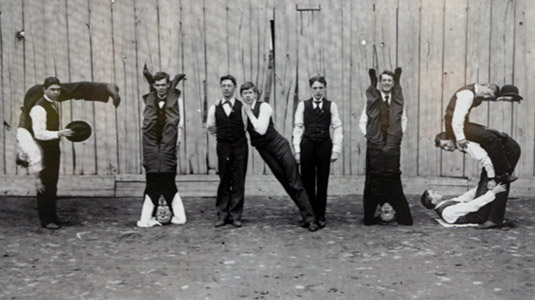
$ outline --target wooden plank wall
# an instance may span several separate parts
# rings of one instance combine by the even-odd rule
[[[94,136],[82,143],[62,142],[62,175],[89,175],[142,174],[140,130],[143,106],[141,96],[149,90],[141,71],[145,63],[154,72],[163,69],[171,74],[186,73],[188,79],[180,84],[185,102],[185,133],[179,155],[178,174],[215,174],[217,167],[214,138],[207,135],[203,124],[207,108],[220,97],[219,76],[229,73],[235,75],[239,83],[250,79],[262,89],[267,79],[268,52],[271,37],[269,21],[275,21],[275,73],[269,102],[273,105],[275,126],[286,137],[291,139],[293,115],[298,100],[309,98],[308,77],[324,74],[328,82],[328,97],[337,103],[344,128],[344,152],[332,168],[333,175],[364,175],[365,140],[357,126],[365,101],[364,95],[369,82],[367,70],[377,64],[379,71],[403,67],[402,81],[409,124],[403,143],[402,170],[406,176],[438,176],[453,177],[477,175],[478,169],[473,160],[458,153],[443,153],[434,147],[433,136],[443,129],[442,118],[445,106],[454,91],[465,84],[476,82],[515,83],[527,100],[522,103],[486,103],[472,112],[472,120],[508,132],[521,144],[523,152],[517,172],[520,176],[534,177],[535,106],[529,98],[535,91],[532,79],[535,69],[535,4],[530,0],[335,0],[328,2],[317,0],[193,1],[186,0],[1,0],[0,5],[0,110],[3,126],[0,132],[0,175],[23,175],[27,172],[15,165],[15,132],[25,90],[53,74],[65,82],[82,80],[117,83],[123,101],[117,109],[110,104],[75,101],[62,103],[62,124],[82,118],[93,124]],[[269,173],[258,154],[251,148],[248,173],[258,175]],[[24,39],[15,38],[18,31],[24,31]]]

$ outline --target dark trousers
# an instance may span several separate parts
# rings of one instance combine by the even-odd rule
[[[481,208],[476,212],[471,213],[458,219],[456,223],[462,224],[463,223],[483,223],[488,220],[493,222],[496,224],[502,224],[504,219],[508,197],[510,189],[510,182],[506,186],[506,191],[497,195],[495,200]],[[520,147],[516,141],[506,135],[502,135],[499,139],[508,161],[511,165],[513,171],[520,157],[521,151]],[[476,198],[488,191],[487,186],[489,179],[485,170],[483,168],[480,178],[476,194]]]
[[[501,133],[487,128],[479,124],[469,122],[464,124],[464,133],[467,140],[478,143],[487,153],[492,162],[496,175],[497,176],[501,176],[507,173],[512,174],[513,168],[514,168],[509,161],[499,136]],[[455,139],[451,126],[451,122],[446,122],[447,132],[452,131],[449,137]]]
[[[45,143],[40,143],[43,151],[43,168],[39,175],[41,183],[44,187],[44,191],[37,191],[37,199],[38,213],[40,221],[43,226],[53,222],[57,222],[56,208],[57,198],[57,185],[59,176],[60,158],[60,153],[59,142],[49,142]]]
[[[237,144],[229,143],[225,143],[217,142],[218,163],[220,180],[217,193],[216,206],[217,216],[219,220],[230,221],[236,221],[241,219],[244,202],[244,193],[245,177],[247,168],[248,152],[248,147],[246,142]]]
[[[378,205],[382,205],[385,203],[389,203],[396,212],[396,223],[403,225],[413,225],[413,219],[408,202],[404,194],[400,176],[400,173],[388,173],[388,175],[381,175],[373,173],[370,166],[370,156],[367,152],[366,159],[366,173],[363,199],[364,217],[364,225],[373,225],[378,223],[379,219],[374,216]]]
[[[170,208],[173,199],[178,190],[175,182],[176,172],[166,172],[162,173],[146,173],[146,187],[144,193],[150,197],[156,207],[159,203],[160,196],[164,195],[163,196],[167,204]]]
[[[315,218],[314,212],[310,203],[308,195],[305,189],[298,171],[298,165],[292,153],[289,143],[286,139],[279,137],[270,142],[265,145],[260,146],[256,148],[262,158],[269,167],[273,174],[282,185],[286,191],[298,208],[303,220],[307,223],[316,221]]]
[[[325,221],[325,216],[327,197],[327,192],[330,169],[330,160],[332,152],[332,139],[326,139],[319,141],[312,141],[306,138],[303,138],[300,145],[301,150],[300,155],[301,174],[303,183],[316,217],[319,221]]]

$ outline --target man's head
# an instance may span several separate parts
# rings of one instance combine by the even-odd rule
[[[58,100],[61,92],[61,84],[58,78],[54,77],[47,77],[44,82],[43,85],[43,93],[51,100]]]
[[[480,84],[479,87],[476,97],[480,98],[484,100],[491,100],[489,101],[496,100],[496,99],[500,93],[500,89],[498,85],[491,83],[487,83],[485,84]]]
[[[390,92],[393,87],[395,83],[394,78],[395,78],[395,74],[393,72],[389,71],[384,71],[380,74],[379,78],[380,88],[384,93],[390,93]]]
[[[243,83],[240,87],[240,94],[244,102],[248,104],[252,104],[257,98],[259,94],[259,92],[256,86],[251,82],[250,81]]]
[[[420,199],[423,206],[428,209],[434,209],[437,205],[439,203],[443,200],[443,195],[440,194],[432,190],[425,190]]]
[[[325,76],[314,76],[309,79],[309,83],[312,95],[315,100],[321,100],[325,95],[326,90],[327,86],[327,83],[324,77]]]
[[[395,215],[396,213],[392,206],[388,203],[385,203],[381,206],[380,211],[380,218],[382,222],[389,223],[395,221]]]
[[[455,141],[451,139],[448,138],[446,132],[442,132],[438,134],[437,134],[435,138],[435,146],[442,149],[442,150],[449,151],[454,151],[456,148]]]
[[[220,85],[222,92],[223,96],[225,99],[229,99],[233,97],[236,87],[236,80],[234,76],[230,75],[225,75],[220,78]]]
[[[169,75],[167,73],[163,72],[158,72],[153,76],[154,82],[153,86],[159,96],[162,97],[166,96],[170,85]]]

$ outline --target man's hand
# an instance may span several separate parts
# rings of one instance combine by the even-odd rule
[[[300,153],[295,153],[295,159],[298,165],[299,163],[300,165]]]
[[[243,106],[242,106],[245,113],[249,116],[254,113],[252,111],[251,105],[244,103],[243,102]]]
[[[496,195],[498,194],[506,191],[506,187],[503,183],[499,183],[490,190]]]
[[[216,135],[217,131],[217,130],[216,126],[209,126],[208,128],[207,126],[207,131],[212,135]]]
[[[45,187],[42,183],[40,179],[41,178],[37,178],[36,183],[35,181],[36,187],[36,189],[38,193],[43,193],[45,191]]]
[[[457,143],[457,147],[462,150],[465,150],[468,144],[468,141],[465,139],[461,139],[463,140],[458,140]]]
[[[58,137],[68,137],[73,135],[75,133],[70,129],[64,129],[59,131],[58,132]]]
[[[119,93],[119,89],[117,85],[113,84],[108,84],[107,86],[107,90],[110,96],[113,100],[113,105],[116,107],[118,107],[121,101],[121,99]]]
[[[497,184],[496,180],[493,178],[491,178],[487,183],[487,189],[490,190],[494,188]]]
[[[331,162],[335,162],[338,158],[339,154],[338,152],[332,152],[331,158]]]

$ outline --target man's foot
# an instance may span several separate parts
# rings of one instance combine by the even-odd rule
[[[216,228],[219,227],[225,226],[226,222],[223,220],[219,220],[215,222],[215,226]]]
[[[502,227],[500,225],[488,220],[483,223],[475,227],[477,229],[490,229]]]
[[[499,182],[506,184],[509,183],[516,181],[518,178],[517,176],[509,174],[510,173],[505,173],[505,174],[500,176],[496,176],[496,181]]]
[[[322,220],[318,220],[317,223],[319,227],[320,228],[324,228],[326,225],[326,220],[324,219]]]
[[[238,228],[243,226],[243,224],[241,220],[234,220],[232,223],[233,226]]]
[[[314,222],[310,222],[308,225],[308,229],[311,233],[312,232],[319,230],[321,228]]]
[[[54,230],[62,228],[61,227],[61,226],[53,222],[46,224],[42,224],[42,227],[48,229]]]

